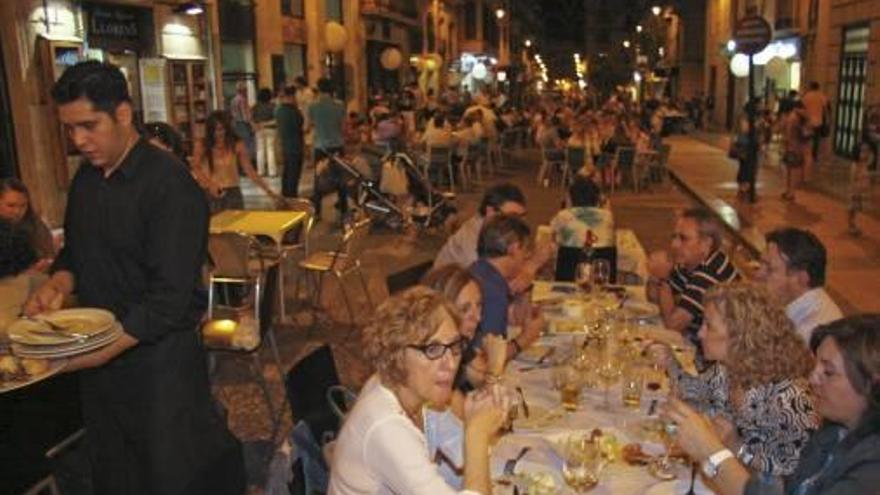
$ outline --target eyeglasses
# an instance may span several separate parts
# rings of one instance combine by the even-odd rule
[[[434,342],[422,345],[410,345],[407,347],[420,351],[428,360],[438,360],[444,357],[448,349],[451,352],[453,356],[457,357],[461,355],[467,343],[467,339],[461,338],[448,344]]]

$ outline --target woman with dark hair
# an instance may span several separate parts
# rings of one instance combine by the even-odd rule
[[[29,239],[31,246],[40,262],[37,268],[41,270],[47,268],[56,252],[51,233],[47,226],[35,211],[31,203],[28,189],[20,180],[13,178],[0,179],[0,218],[22,229]]]
[[[4,329],[7,325],[17,318],[34,285],[34,280],[32,276],[28,276],[28,271],[38,259],[30,241],[29,235],[23,228],[4,219],[0,219],[0,330]]]
[[[607,247],[615,245],[615,232],[614,219],[610,209],[602,206],[602,196],[599,187],[589,178],[577,175],[569,188],[568,195],[567,207],[556,214],[550,224],[555,236],[556,243],[560,246],[580,248],[593,247]]]
[[[276,200],[280,198],[255,171],[249,157],[245,143],[239,139],[233,128],[229,114],[224,111],[216,111],[211,113],[207,120],[205,138],[196,143],[192,164],[193,168],[198,168],[204,177],[204,185],[211,199],[211,211],[215,212],[230,209],[244,209],[244,200],[239,181],[239,166],[248,177],[270,197]]]
[[[178,132],[170,125],[164,122],[149,122],[144,125],[144,136],[150,143],[164,150],[172,153],[178,158],[189,168],[189,164],[187,160],[182,138]]]
[[[678,424],[677,442],[694,459],[702,462],[722,495],[843,495],[876,493],[880,483],[880,314],[870,314],[849,317],[818,327],[811,338],[810,346],[817,358],[810,380],[815,398],[815,406],[824,421],[820,429],[814,433],[801,454],[797,467],[791,475],[782,479],[757,476],[729,455],[710,421],[680,402],[672,402],[665,414]],[[796,359],[781,353],[775,359]]]

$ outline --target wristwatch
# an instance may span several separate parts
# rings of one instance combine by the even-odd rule
[[[707,460],[702,463],[701,468],[704,474],[710,479],[716,477],[719,471],[721,464],[727,460],[735,457],[733,453],[728,449],[723,449],[711,455]]]

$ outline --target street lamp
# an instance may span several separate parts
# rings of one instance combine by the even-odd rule
[[[527,48],[531,47],[532,45],[532,41],[530,39],[526,39],[524,43]]]
[[[502,8],[497,8],[495,11],[495,15],[498,20],[500,20],[504,18],[506,14],[506,11]]]
[[[643,30],[643,28],[641,24],[637,24],[639,25],[636,25],[636,31],[637,33],[641,33]]]
[[[626,48],[630,48],[631,44],[632,43],[628,40],[624,40],[622,43],[623,47]]]
[[[662,10],[662,8],[658,5],[653,5],[651,9],[653,15],[658,16],[661,14]]]

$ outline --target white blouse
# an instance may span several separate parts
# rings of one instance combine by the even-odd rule
[[[377,375],[373,375],[364,386],[354,407],[347,417],[335,446],[328,495],[423,495],[480,495],[472,491],[458,491],[448,485],[438,471],[438,466],[431,462],[425,436],[406,415],[396,396],[382,384]]]

